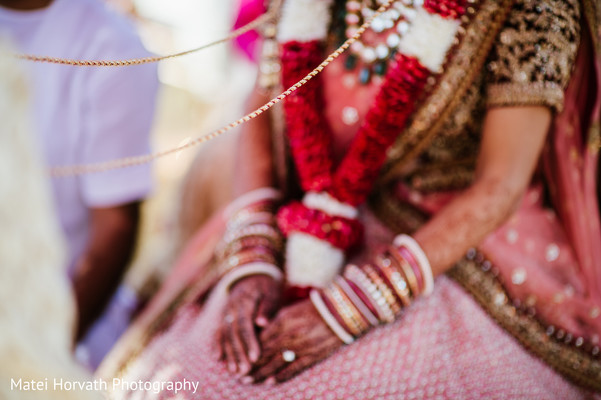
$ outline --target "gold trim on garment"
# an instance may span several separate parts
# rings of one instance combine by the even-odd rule
[[[601,364],[598,347],[596,356],[586,350],[593,345],[580,343],[579,347],[573,343],[577,342],[565,343],[566,333],[559,338],[552,336],[552,332],[532,314],[519,311],[513,304],[509,296],[496,276],[495,269],[491,262],[485,259],[484,255],[473,250],[471,259],[466,258],[458,262],[447,274],[461,285],[501,327],[514,337],[531,352],[562,375],[579,386],[596,391],[601,391]],[[406,232],[406,225],[403,219],[405,211],[398,201],[394,202],[394,196],[383,194],[375,201],[370,204],[376,216],[395,233],[401,233]]]
[[[598,355],[594,356],[586,351],[586,344],[579,348],[575,345],[556,338],[551,330],[534,317],[518,310],[512,303],[507,293],[493,272],[494,266],[488,265],[480,254],[482,261],[463,259],[447,273],[452,278],[471,294],[487,313],[501,326],[536,356],[542,360],[566,378],[584,388],[596,391],[601,391],[601,361]]]
[[[489,85],[487,89],[487,107],[497,107],[527,105],[531,106],[538,104],[546,106],[551,104],[558,112],[562,110],[564,98],[564,89],[558,84],[554,82],[534,82],[527,85],[516,83],[502,83]]]

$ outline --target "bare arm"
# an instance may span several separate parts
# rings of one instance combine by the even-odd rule
[[[133,253],[137,234],[140,203],[133,203],[116,207],[91,209],[91,227],[90,237],[86,251],[78,263],[73,282],[78,309],[78,324],[76,338],[80,339],[93,322],[101,313],[120,282],[126,267]]]
[[[551,120],[551,113],[546,107],[514,107],[493,109],[488,112],[484,123],[482,145],[478,160],[475,183],[416,232],[415,238],[421,244],[431,263],[434,275],[443,273],[465,254],[468,249],[477,245],[490,233],[503,223],[515,210],[530,181],[540,155]]]
[[[246,374],[259,358],[262,350],[258,338],[258,329],[265,326],[278,309],[280,297],[280,283],[267,275],[250,275],[232,285],[224,313],[224,318],[219,329],[219,338],[218,342],[220,358],[224,360],[231,373]],[[268,113],[264,113],[244,125],[236,147],[236,160],[234,168],[233,194],[235,198],[255,189],[274,185],[274,177],[270,125]],[[247,110],[253,110],[266,103],[269,99],[255,90],[247,103]]]
[[[235,198],[251,190],[262,187],[273,185],[274,177],[269,112],[266,112],[245,124],[238,141],[236,153],[236,161],[234,169],[234,184],[233,193]],[[252,94],[247,103],[247,110],[253,110],[261,106],[270,99],[256,90]]]

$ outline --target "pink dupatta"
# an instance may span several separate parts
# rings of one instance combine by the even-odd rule
[[[555,118],[543,156],[544,171],[554,211],[543,209],[543,193],[540,185],[532,187],[526,195],[519,211],[502,227],[488,237],[480,248],[498,268],[505,287],[511,298],[535,309],[542,320],[552,328],[549,332],[562,328],[575,339],[582,336],[598,346],[601,333],[601,223],[599,211],[598,185],[599,119],[601,102],[599,57],[595,57],[589,36],[584,33],[572,77],[565,94],[564,109]]]

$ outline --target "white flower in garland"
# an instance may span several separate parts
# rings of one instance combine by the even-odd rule
[[[459,21],[452,19],[444,18],[438,15],[430,13],[421,7],[417,7],[415,16],[408,30],[403,36],[398,46],[398,51],[407,56],[412,56],[418,59],[422,65],[434,72],[439,72],[445,60],[448,51],[452,45],[457,31],[460,25]]]
[[[340,271],[345,262],[345,254],[343,250],[334,246],[326,240],[321,239],[313,235],[301,232],[293,232],[289,234],[286,249],[286,271],[288,283],[298,286],[326,287]],[[310,209],[321,211],[330,216],[337,216],[352,219],[357,219],[358,211],[355,207],[338,201],[330,195],[326,193],[307,192],[303,199],[303,205]]]
[[[335,276],[339,273],[344,263],[345,255],[343,251],[331,245],[331,244],[312,235],[300,232],[294,232],[289,235],[286,248],[286,274],[287,280],[291,285],[300,286],[324,287],[333,280]]]
[[[297,41],[303,42],[326,39],[330,23],[330,9],[332,5],[332,0],[289,0],[284,2],[278,26],[277,40],[280,42]]]

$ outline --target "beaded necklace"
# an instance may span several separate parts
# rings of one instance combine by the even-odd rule
[[[358,79],[361,84],[368,84],[373,75],[383,76],[386,72],[389,61],[394,57],[403,35],[408,31],[411,21],[415,16],[415,10],[414,5],[419,7],[423,4],[423,0],[403,0],[393,2],[388,10],[374,19],[371,25],[371,30],[377,34],[379,43],[369,44],[362,40],[355,42],[351,47],[345,61],[345,68],[350,71],[356,68],[360,64]],[[350,0],[345,3],[345,12],[340,14],[344,20],[337,23],[346,27],[343,31],[339,29],[340,41],[352,37],[358,28],[364,20],[373,16],[374,8],[382,4],[382,0],[377,0],[375,4],[366,4],[366,0]]]
[[[334,169],[331,151],[333,140],[331,130],[323,112],[325,104],[320,77],[286,100],[284,106],[287,134],[301,187],[306,193],[302,202],[294,202],[283,207],[278,214],[278,224],[283,233],[288,236],[287,251],[287,279],[294,286],[324,286],[338,273],[344,261],[344,252],[359,243],[363,234],[356,207],[363,203],[371,190],[386,156],[387,149],[391,146],[421,98],[428,77],[440,71],[460,25],[459,18],[464,14],[467,0],[451,1],[426,0],[415,11],[411,24],[399,42],[398,49],[389,67],[380,90],[340,165]],[[289,85],[321,61],[326,29],[317,30],[325,33],[322,38],[300,33],[298,38],[286,31],[282,35],[282,78],[284,86]],[[298,16],[302,6],[304,15],[310,15],[306,9],[313,3],[323,7],[323,0],[289,0],[284,6],[280,25]]]

